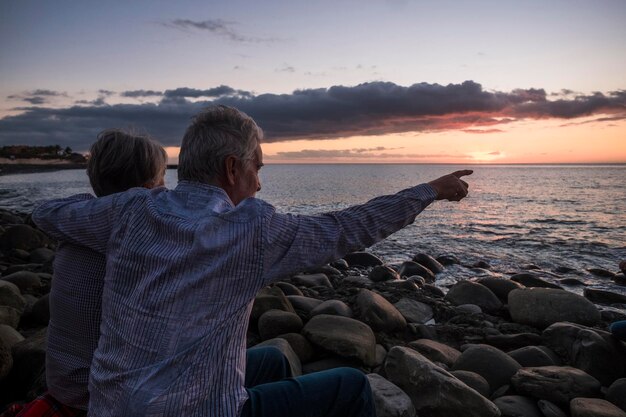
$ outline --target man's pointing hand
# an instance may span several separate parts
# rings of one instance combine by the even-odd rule
[[[427,183],[433,187],[437,194],[436,200],[440,200],[459,201],[468,195],[469,184],[460,178],[464,176],[470,175],[474,172],[471,170],[460,170],[444,176]]]

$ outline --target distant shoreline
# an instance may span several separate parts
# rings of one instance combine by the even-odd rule
[[[14,163],[10,164],[0,164],[0,176],[14,174],[37,173],[73,169],[86,169],[87,165],[86,163],[68,163],[58,164],[60,163],[52,164],[25,164]]]

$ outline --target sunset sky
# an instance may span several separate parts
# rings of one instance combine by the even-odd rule
[[[75,151],[86,151],[100,130],[112,127],[130,128],[150,134],[166,146],[174,163],[181,137],[192,115],[213,102],[236,106],[252,116],[265,131],[264,152],[267,163],[317,162],[504,163],[626,163],[626,2],[622,0],[432,1],[391,0],[277,1],[90,1],[0,0],[0,146],[15,144],[71,146]]]

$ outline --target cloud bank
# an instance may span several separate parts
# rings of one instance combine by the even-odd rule
[[[544,89],[518,89],[510,92],[488,91],[475,81],[447,85],[420,83],[406,87],[387,82],[373,82],[352,86],[333,86],[329,88],[295,90],[290,94],[256,94],[223,85],[203,90],[184,87],[164,91],[138,90],[121,92],[121,96],[134,100],[150,97],[159,101],[109,105],[101,100],[63,108],[43,107],[20,107],[21,114],[0,118],[0,144],[42,144],[59,143],[77,150],[85,150],[101,130],[112,127],[133,127],[152,135],[168,146],[177,146],[192,116],[208,105],[223,104],[236,107],[253,117],[265,132],[265,142],[277,142],[290,140],[331,139],[360,135],[453,130],[484,134],[496,134],[508,123],[521,120],[559,119],[573,123],[576,118],[593,115],[615,121],[626,116],[626,90],[598,93],[549,100]]]

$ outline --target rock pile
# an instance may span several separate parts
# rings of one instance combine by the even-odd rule
[[[605,305],[621,298],[589,290],[583,296],[546,284],[540,270],[520,271],[510,280],[491,272],[486,262],[475,265],[477,278],[458,282],[443,291],[437,285],[437,274],[461,262],[456,256],[446,255],[435,259],[426,254],[418,254],[399,265],[388,265],[371,253],[359,252],[318,269],[287,278],[259,292],[253,306],[248,334],[248,346],[271,345],[280,349],[289,360],[294,376],[345,365],[367,372],[379,417],[496,416],[546,417],[567,416],[626,416],[626,345],[607,330],[610,322],[626,318],[618,309]],[[45,359],[48,301],[55,245],[22,216],[0,211],[0,412],[8,402],[31,399],[45,390]]]

